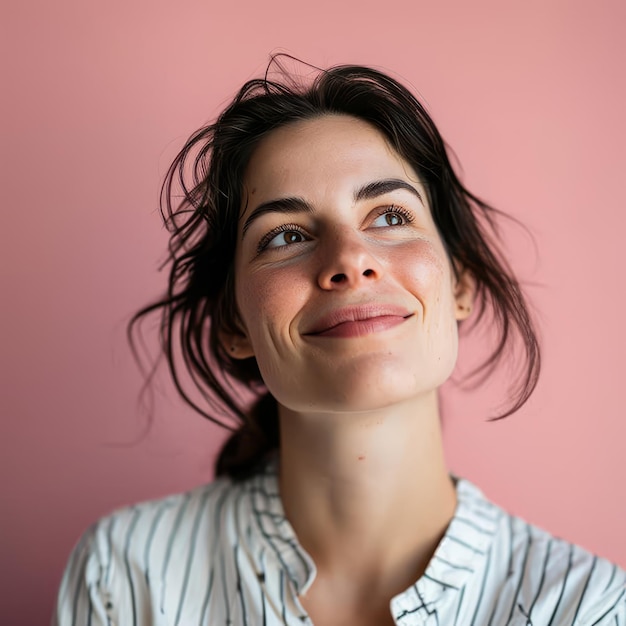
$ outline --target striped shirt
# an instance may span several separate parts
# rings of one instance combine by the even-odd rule
[[[299,601],[316,578],[315,564],[301,546],[282,508],[275,465],[264,472],[237,484],[225,477],[187,492],[122,508],[103,518],[86,531],[71,553],[60,588],[52,626],[168,626],[271,625],[304,626],[313,624]],[[397,625],[522,626],[626,626],[626,571],[507,513],[486,499],[472,483],[458,478],[456,512],[424,574],[412,586],[390,600],[390,612]]]

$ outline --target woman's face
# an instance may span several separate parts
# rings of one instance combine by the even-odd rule
[[[237,358],[255,357],[266,385],[279,403],[296,412],[369,411],[432,394],[451,375],[457,356],[457,321],[467,314],[458,306],[472,302],[467,280],[456,284],[450,264],[432,218],[424,188],[417,175],[373,126],[350,116],[330,115],[278,128],[262,140],[251,158],[244,181],[244,204],[239,225],[235,265],[236,300],[243,324],[242,335],[228,338]]]

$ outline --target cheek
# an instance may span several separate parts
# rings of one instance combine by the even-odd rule
[[[401,273],[425,308],[431,308],[436,305],[448,303],[452,295],[450,267],[444,252],[436,245],[430,242],[424,241],[410,245],[400,251],[394,262],[398,266]]]
[[[422,242],[419,246],[413,248],[404,260],[405,282],[422,306],[424,337],[431,351],[448,361],[448,357],[455,358],[458,341],[452,269],[445,252],[441,247],[430,242]]]
[[[236,296],[239,309],[249,334],[253,341],[264,333],[278,334],[288,331],[290,323],[301,308],[305,300],[305,293],[304,282],[289,272],[273,272],[260,270],[240,281],[236,288]]]

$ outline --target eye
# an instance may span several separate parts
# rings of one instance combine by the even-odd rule
[[[285,224],[274,229],[265,235],[258,244],[258,251],[259,253],[266,249],[279,248],[303,242],[307,239],[306,238],[300,227],[293,224]]]
[[[388,207],[384,207],[380,209],[377,216],[374,220],[371,225],[376,228],[383,227],[391,227],[404,225],[413,221],[413,217],[411,213],[402,207],[392,205]]]

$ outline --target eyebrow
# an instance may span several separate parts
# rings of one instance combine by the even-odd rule
[[[244,223],[242,231],[242,239],[253,222],[265,213],[275,212],[291,214],[296,213],[314,213],[314,207],[301,197],[287,197],[262,203],[253,210]],[[370,182],[354,191],[354,202],[373,199],[397,190],[406,190],[412,194],[425,206],[422,196],[414,186],[401,179],[390,178]]]

